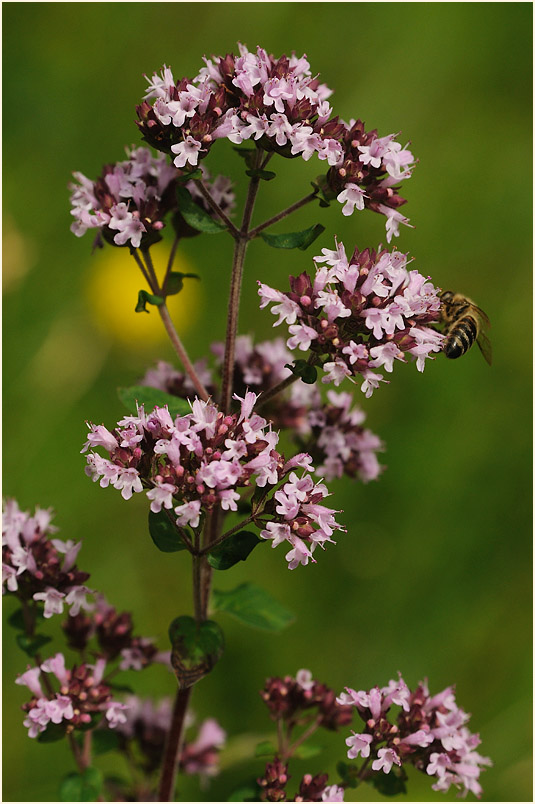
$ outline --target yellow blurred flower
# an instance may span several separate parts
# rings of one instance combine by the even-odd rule
[[[139,290],[144,289],[150,292],[140,271],[127,249],[107,247],[93,256],[87,289],[87,297],[99,328],[108,336],[124,345],[137,349],[140,344],[153,345],[167,338],[156,307],[147,304],[148,312],[135,313]],[[190,329],[198,316],[202,295],[200,283],[198,279],[185,279],[183,289],[179,294],[168,297],[167,304],[170,314],[181,337]],[[151,255],[159,280],[163,278],[170,248],[169,244],[159,243],[151,248]],[[195,273],[195,267],[178,252],[175,257],[173,270],[184,273]]]

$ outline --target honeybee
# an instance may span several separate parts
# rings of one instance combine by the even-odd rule
[[[441,321],[445,326],[446,341],[444,347],[444,352],[447,358],[455,359],[465,354],[476,341],[487,363],[491,366],[492,360],[492,351],[490,342],[484,331],[490,324],[487,315],[468,298],[460,294],[449,291],[443,291],[440,296],[442,302],[441,311]]]

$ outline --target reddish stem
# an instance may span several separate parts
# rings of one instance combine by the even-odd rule
[[[167,736],[157,801],[173,801],[178,764],[183,743],[185,719],[192,687],[179,689],[176,696],[172,716],[171,726]]]

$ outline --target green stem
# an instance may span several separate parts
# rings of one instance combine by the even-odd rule
[[[161,319],[163,323],[169,338],[186,372],[191,380],[198,395],[204,401],[208,401],[209,395],[207,391],[197,375],[186,350],[174,326],[165,301],[157,307]],[[143,262],[139,257],[136,251],[131,251],[134,257],[148,282],[149,286],[155,295],[163,296],[163,291],[159,286],[155,271],[149,251],[142,251],[146,266],[146,270],[143,270]],[[174,255],[173,253],[179,241],[176,239],[172,249],[168,264],[164,285],[171,267]]]
[[[280,382],[276,385],[261,394],[255,406],[255,410],[258,410],[273,398],[295,382],[296,380],[300,379],[298,375],[292,374]]]
[[[147,271],[151,279],[157,295],[161,294],[157,277],[149,250],[148,249],[144,250],[142,248],[141,252],[144,259]]]
[[[203,179],[196,179],[195,183],[210,207],[220,218],[226,226],[230,234],[236,239],[240,234],[238,229],[222,209],[217,203],[204,183]]]
[[[253,521],[256,516],[252,514],[237,525],[232,528],[225,533],[220,536],[216,538],[200,551],[200,555],[203,556],[215,547],[223,542],[232,535],[238,531],[243,527]]]
[[[178,334],[175,329],[165,302],[157,307],[161,319],[171,342],[185,370],[192,382],[199,397],[204,401],[208,401],[210,397],[206,389],[198,377]]]
[[[292,745],[287,748],[283,759],[286,760],[290,759],[297,749],[319,728],[321,722],[322,716],[319,716]]]
[[[249,227],[260,182],[259,177],[253,177],[250,181],[243,215],[241,228],[236,239],[234,252],[227,320],[227,325],[220,405],[223,412],[229,413],[231,404],[234,367],[235,348],[244,260],[249,239]],[[257,151],[256,168],[261,160],[261,152]]]
[[[155,286],[152,280],[145,265],[139,256],[136,249],[131,249],[131,254],[136,262],[142,273],[149,287],[153,293],[157,295],[158,287],[157,282]]]
[[[198,550],[192,543],[184,529],[180,527],[176,524],[176,520],[173,516],[170,509],[163,509],[169,521],[179,534],[181,538],[184,542],[189,552],[194,556],[198,554]]]
[[[165,275],[162,284],[162,293],[165,299],[167,294],[166,292],[166,288],[169,275],[171,272],[176,252],[180,239],[181,238],[177,235],[174,240],[169,256],[168,262]]]
[[[299,375],[292,373],[292,374],[277,384],[260,395],[254,409],[256,411],[263,406],[274,397],[291,385],[298,379],[300,379]],[[318,359],[315,354],[311,353],[307,361],[308,365],[314,366],[318,363]]]
[[[253,239],[265,229],[275,224],[289,215],[317,198],[317,194],[316,191],[310,194],[309,194],[279,213],[253,229],[249,232],[249,238]]]

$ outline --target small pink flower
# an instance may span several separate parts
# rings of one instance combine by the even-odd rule
[[[70,671],[66,670],[65,659],[62,653],[58,653],[54,656],[44,661],[41,665],[41,670],[48,673],[53,673],[62,685],[67,684],[70,678]]]
[[[81,608],[83,608],[90,611],[94,606],[87,601],[87,595],[93,595],[94,591],[83,585],[80,585],[71,587],[65,599],[65,603],[71,607],[69,614],[72,616],[77,616]]]
[[[24,673],[20,675],[15,679],[15,684],[24,685],[28,687],[34,696],[41,699],[44,695],[40,684],[38,680],[41,670],[39,667],[34,667],[29,669]]]
[[[129,709],[129,705],[114,701],[109,701],[107,705],[105,717],[108,722],[108,727],[111,729],[115,728],[119,725],[126,723],[127,717],[125,711]]]
[[[37,593],[33,594],[33,599],[39,601],[44,601],[44,617],[48,619],[55,614],[61,614],[63,610],[65,594],[50,587],[48,587],[45,592]]]
[[[372,764],[372,770],[382,770],[386,774],[390,773],[393,763],[401,767],[401,761],[397,753],[393,749],[387,748],[378,749],[377,759]]]
[[[349,759],[354,759],[361,755],[364,759],[370,756],[370,745],[373,739],[372,735],[368,734],[358,734],[353,731],[353,736],[346,738],[346,744],[349,748],[347,755]]]
[[[297,672],[296,677],[296,682],[300,687],[306,691],[311,690],[315,683],[313,679],[311,671],[306,669],[302,669]]]
[[[195,167],[198,162],[199,151],[201,151],[202,143],[197,141],[191,136],[187,136],[183,141],[175,145],[171,146],[171,151],[177,155],[174,160],[175,167],[182,168],[188,163]]]
[[[200,512],[201,504],[200,500],[197,500],[177,506],[174,510],[177,515],[177,524],[180,526],[188,525],[194,528],[198,527],[200,519]]]
[[[337,199],[339,202],[344,204],[342,211],[343,216],[349,216],[353,213],[354,209],[360,210],[364,209],[364,199],[366,195],[362,189],[357,185],[353,183],[348,183],[343,191],[337,195]]]
[[[322,802],[344,802],[344,788],[335,784],[325,787],[322,796]]]

